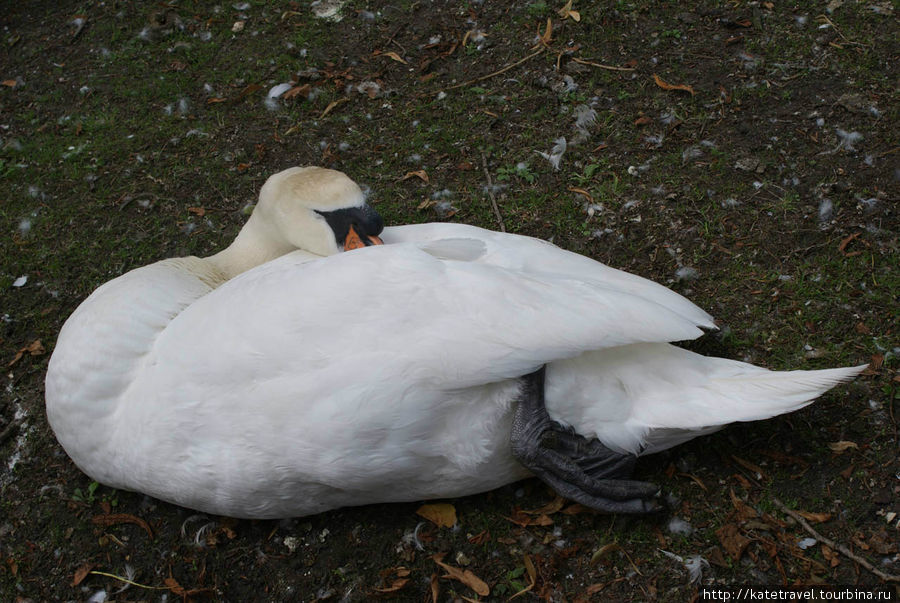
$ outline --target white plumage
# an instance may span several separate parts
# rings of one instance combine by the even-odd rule
[[[257,518],[300,516],[347,505],[458,496],[488,490],[528,475],[510,453],[509,433],[520,377],[547,363],[546,404],[552,417],[617,451],[637,454],[661,450],[731,422],[761,419],[799,408],[829,388],[858,374],[864,367],[776,373],[735,361],[700,356],[666,343],[695,338],[714,325],[710,316],[670,289],[534,239],[455,224],[432,224],[386,228],[382,245],[341,253],[327,222],[315,212],[363,205],[360,189],[341,173],[315,168],[295,168],[273,176],[263,188],[256,211],[232,246],[214,257],[165,260],[128,273],[100,287],[72,315],[62,329],[48,369],[46,395],[49,422],[67,452],[84,472],[100,482],[212,513]]]

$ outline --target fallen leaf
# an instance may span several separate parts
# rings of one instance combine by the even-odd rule
[[[375,54],[382,56],[385,56],[403,64],[408,64],[408,62],[401,57],[394,51],[390,51],[386,52],[379,52]]]
[[[602,546],[592,554],[590,561],[590,565],[593,566],[613,552],[622,550],[622,547],[617,543],[613,542]]]
[[[457,519],[455,507],[452,504],[446,503],[423,504],[416,512],[416,514],[430,521],[439,527],[444,527],[451,528],[456,525]]]
[[[831,567],[836,567],[840,561],[840,557],[837,553],[827,546],[823,544],[820,549],[825,560],[828,561]]]
[[[856,232],[842,239],[838,247],[839,252],[845,255],[849,255],[844,251],[849,244],[851,242],[862,234],[861,232]]]
[[[84,563],[75,571],[72,582],[71,581],[70,586],[74,587],[79,585],[87,576],[95,565],[91,563]]]
[[[164,583],[170,590],[174,595],[185,597],[187,592],[178,582],[175,578],[170,576],[164,580]]]
[[[837,442],[829,443],[828,446],[835,454],[841,454],[849,449],[857,449],[860,447],[855,442],[849,441],[839,441]]]
[[[652,118],[648,116],[644,115],[644,116],[639,117],[632,123],[637,126],[641,126],[649,124],[652,122]]]
[[[146,531],[149,537],[153,539],[153,533],[148,523],[144,520],[131,514],[121,513],[117,514],[108,514],[93,516],[92,523],[103,526],[108,526],[117,525],[125,523],[137,525]]]
[[[572,18],[574,22],[579,22],[581,17],[579,12],[572,9],[573,0],[569,0],[564,7],[557,12],[564,20],[567,18]]]
[[[551,502],[536,510],[524,510],[521,512],[532,515],[537,515],[552,514],[560,511],[567,501],[562,496],[556,496]]]
[[[585,197],[589,203],[593,203],[594,199],[590,193],[584,189],[575,187],[569,187],[568,190],[575,193],[579,194]]]
[[[692,480],[695,483],[704,491],[709,491],[705,485],[700,478],[692,474],[684,473],[680,472],[676,474],[681,477],[685,477]]]
[[[525,553],[524,558],[524,566],[529,578],[529,584],[513,595],[508,600],[508,601],[516,598],[532,590],[536,584],[537,574],[536,569],[529,555]]]
[[[490,533],[486,529],[476,534],[468,537],[467,540],[472,544],[476,545],[480,545],[490,540]]]
[[[400,566],[401,567],[389,568],[381,572],[381,576],[385,581],[392,575],[396,576],[389,586],[373,588],[373,591],[381,593],[388,593],[395,592],[403,588],[409,581],[410,570],[406,567]]]
[[[717,530],[716,533],[723,547],[735,561],[739,560],[743,552],[749,544],[751,540],[743,536],[737,526],[733,524],[726,524]]]
[[[429,183],[429,179],[427,174],[425,170],[409,171],[399,180],[404,181],[414,177],[421,179],[425,184]]]
[[[817,513],[799,510],[794,511],[805,519],[812,522],[817,523],[821,523],[827,521],[831,518],[831,514],[827,513]]]
[[[444,553],[432,555],[434,562],[446,571],[447,575],[442,577],[453,579],[463,583],[481,596],[486,596],[490,594],[490,589],[488,585],[469,570],[463,570],[445,563],[442,561]]]
[[[233,100],[239,100],[248,96],[262,89],[264,87],[259,84],[251,84],[242,89],[241,92]]]
[[[17,363],[23,357],[27,354],[33,356],[40,356],[45,354],[45,350],[40,339],[38,339],[19,349],[12,361],[7,364],[7,367],[10,367]]]
[[[548,515],[544,514],[538,516],[532,517],[526,513],[519,509],[515,509],[512,517],[504,517],[513,523],[522,527],[526,527],[534,525],[539,526],[546,526],[553,525],[553,520]]]
[[[439,581],[437,573],[433,573],[431,576],[430,583],[432,599],[432,603],[437,603],[439,596],[440,592],[440,588]]]
[[[307,98],[311,92],[311,88],[309,84],[304,84],[301,86],[296,86],[292,88],[286,92],[280,97],[283,99],[290,99],[295,97],[301,95],[305,98]]]
[[[753,473],[757,474],[757,479],[762,479],[766,477],[766,473],[758,466],[750,462],[740,458],[732,454],[732,458],[739,464]]]
[[[324,117],[330,113],[334,108],[341,104],[350,100],[349,98],[343,98],[333,101],[328,104],[319,117],[320,119]]]
[[[525,554],[523,559],[526,570],[529,576],[529,579],[532,584],[536,583],[537,575],[536,569],[530,555]]]
[[[540,30],[538,30],[538,44],[534,48],[541,45],[548,46],[552,40],[552,23],[550,18],[548,18],[545,30],[543,34],[540,34]]]
[[[740,520],[745,521],[752,518],[756,518],[758,514],[755,509],[746,504],[737,497],[732,489],[730,492],[730,496],[732,503],[736,510]]]
[[[187,210],[190,213],[195,215],[199,217],[203,217],[204,216],[206,212],[205,208],[201,207],[188,207]]]
[[[2,85],[11,88],[15,88],[18,84],[17,80],[13,79],[2,80]]]
[[[579,503],[574,503],[562,510],[561,513],[565,515],[575,515],[585,513],[596,513],[595,510],[583,505]]]
[[[653,78],[656,84],[661,88],[665,90],[669,90],[682,91],[689,92],[692,96],[695,95],[695,92],[691,86],[684,84],[670,84],[661,79],[657,74],[653,74]]]

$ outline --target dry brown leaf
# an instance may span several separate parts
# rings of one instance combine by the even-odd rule
[[[611,553],[617,551],[622,550],[621,546],[614,542],[613,543],[609,543],[602,546],[592,554],[590,561],[590,565],[593,566],[597,564],[601,560],[606,557]]]
[[[562,497],[557,495],[551,502],[536,510],[523,510],[522,512],[527,514],[534,515],[552,514],[560,511],[567,501]]]
[[[264,87],[259,84],[251,84],[242,89],[241,91],[235,98],[234,100],[239,100],[248,96],[262,89]]]
[[[455,507],[452,504],[446,503],[423,504],[416,512],[416,514],[430,521],[439,527],[446,527],[451,528],[456,525],[457,519]]]
[[[79,585],[87,576],[95,565],[91,563],[84,563],[75,571],[72,582],[71,581],[70,586],[74,587]]]
[[[553,525],[553,520],[548,515],[544,514],[538,516],[532,517],[520,509],[515,509],[511,517],[504,517],[513,523],[522,527],[535,526],[546,526]]]
[[[568,190],[575,193],[579,194],[583,196],[587,199],[589,203],[593,203],[594,199],[590,193],[584,189],[576,187],[569,187]]]
[[[821,523],[827,521],[831,518],[831,513],[817,513],[799,510],[794,511],[802,517],[807,520],[816,523]]]
[[[821,548],[822,554],[826,561],[828,561],[831,567],[835,567],[839,564],[840,560],[840,555],[826,545],[822,543]]]
[[[575,515],[585,513],[596,513],[595,510],[583,505],[579,503],[574,503],[564,509],[560,512],[565,515]]]
[[[644,115],[644,116],[639,117],[632,123],[637,126],[641,126],[649,124],[652,122],[652,118],[648,116]]]
[[[749,544],[751,540],[743,536],[737,526],[733,524],[726,524],[717,530],[716,533],[723,547],[735,561],[739,560],[743,552]]]
[[[187,595],[187,591],[181,586],[175,578],[170,576],[164,580],[164,584],[169,588],[172,593],[178,596],[184,597]]]
[[[414,177],[421,179],[425,184],[429,183],[429,178],[425,170],[409,171],[399,180],[404,181]]]
[[[431,587],[432,603],[437,603],[439,596],[440,592],[440,588],[439,581],[437,573],[433,573],[431,577],[430,586]]]
[[[757,511],[742,501],[737,497],[731,488],[730,493],[731,501],[737,512],[738,518],[743,521],[757,517],[758,515]]]
[[[656,84],[661,88],[665,90],[674,91],[684,91],[689,93],[693,96],[696,93],[690,85],[682,84],[670,84],[661,79],[657,74],[653,74],[653,78]]]
[[[839,252],[845,255],[849,255],[844,251],[849,244],[851,242],[862,234],[861,232],[856,232],[842,239],[838,247]]]
[[[489,532],[486,529],[476,534],[468,537],[467,539],[471,544],[478,545],[484,544],[484,543],[489,541],[491,537]]]
[[[533,562],[529,554],[524,554],[524,565],[528,574],[530,582],[535,585],[537,577],[537,572]]]
[[[543,34],[540,34],[540,30],[538,30],[538,43],[535,47],[542,45],[548,46],[552,40],[552,22],[550,18],[548,18],[545,30]]]
[[[45,350],[40,339],[38,339],[19,349],[13,360],[6,365],[10,367],[17,363],[23,357],[27,354],[33,356],[40,356],[45,354]]]
[[[341,104],[350,100],[349,98],[343,98],[330,102],[326,107],[320,115],[320,119],[324,117],[330,113],[333,109]]]
[[[442,561],[444,554],[442,553],[431,556],[435,563],[446,571],[447,575],[442,577],[448,577],[463,583],[481,596],[486,596],[490,594],[490,589],[488,585],[469,570],[463,570],[445,563]]]
[[[746,469],[756,474],[757,474],[757,479],[762,479],[766,477],[766,474],[761,467],[734,455],[732,455],[733,460]]]
[[[692,474],[678,472],[677,475],[681,477],[685,477],[691,480],[695,483],[704,491],[709,491],[705,485],[700,478]]]
[[[514,599],[530,591],[535,587],[537,578],[537,572],[533,562],[528,554],[524,554],[524,566],[528,575],[529,580],[529,584],[509,598],[508,600]]]
[[[403,64],[408,64],[408,62],[401,57],[394,51],[390,51],[386,52],[381,52],[375,53],[381,56],[385,56]]]
[[[389,586],[373,588],[373,591],[384,594],[395,592],[403,588],[409,581],[410,570],[406,567],[400,566],[401,567],[389,568],[380,572],[383,579],[386,579],[392,575],[396,576]]]
[[[573,0],[569,0],[564,7],[557,12],[564,20],[567,18],[572,18],[574,22],[579,22],[581,17],[579,12],[572,9]]]
[[[149,525],[145,520],[130,514],[122,513],[116,514],[108,514],[93,516],[92,523],[103,526],[108,526],[117,525],[125,523],[137,525],[146,531],[149,537],[153,539],[153,533]]]
[[[205,208],[201,207],[188,207],[187,210],[188,212],[197,216],[200,217],[204,216],[206,212]]]
[[[284,99],[290,99],[300,95],[307,99],[311,91],[311,86],[308,84],[302,84],[304,85],[294,87],[290,89],[281,96]]]
[[[860,447],[855,442],[849,441],[839,441],[837,442],[829,443],[828,446],[835,454],[839,455],[848,450],[849,449],[857,449]]]
[[[11,88],[15,88],[18,84],[17,80],[13,79],[2,80],[2,85]]]

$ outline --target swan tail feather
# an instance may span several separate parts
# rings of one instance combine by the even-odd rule
[[[583,435],[592,435],[614,450],[636,454],[647,454],[660,451],[721,428],[730,423],[762,420],[800,409],[830,389],[859,375],[868,365],[830,369],[775,372],[739,361],[704,356],[667,344],[635,344],[584,355],[574,361],[551,367],[552,382],[560,388],[553,392],[556,414]]]

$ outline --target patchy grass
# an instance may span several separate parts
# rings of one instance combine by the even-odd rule
[[[683,566],[659,551],[708,559],[701,584],[880,583],[876,575],[820,543],[803,551],[795,543],[809,535],[774,504],[829,516],[815,528],[888,573],[900,573],[897,545],[898,467],[897,200],[896,16],[886,2],[846,3],[823,15],[820,7],[715,3],[700,8],[644,2],[574,4],[583,20],[560,19],[557,5],[540,0],[528,3],[349,3],[339,23],[317,19],[303,3],[31,3],[5,11],[0,48],[0,176],[3,186],[0,286],[0,351],[7,368],[1,410],[0,591],[6,600],[72,600],[106,590],[112,598],[154,599],[160,592],[132,585],[88,570],[113,574],[187,598],[364,600],[378,587],[390,587],[388,568],[409,567],[409,582],[387,596],[417,601],[430,599],[435,553],[481,577],[501,600],[536,582],[525,598],[687,600],[696,592]],[[248,522],[203,516],[137,495],[95,485],[73,466],[56,443],[43,415],[43,377],[56,335],[68,314],[98,285],[130,269],[169,256],[213,253],[235,235],[266,176],[295,164],[323,164],[343,170],[370,189],[370,198],[389,223],[449,220],[496,228],[482,164],[488,165],[505,226],[672,286],[722,319],[723,335],[693,344],[699,350],[788,370],[873,362],[873,371],[797,413],[758,424],[739,425],[639,463],[639,478],[659,482],[669,497],[671,512],[652,519],[551,512],[548,525],[520,525],[507,519],[554,500],[535,480],[454,502],[461,530],[419,527],[422,552],[413,545],[417,504],[378,505],[282,522]],[[438,579],[441,601],[475,594],[461,582]],[[143,519],[154,536],[135,523],[96,524],[91,518],[112,512]],[[290,81],[304,93],[265,103],[270,87]],[[554,23],[549,48],[525,61],[549,19]],[[544,157],[562,135],[569,143],[556,171]],[[596,119],[580,132],[574,125],[580,104],[595,110]],[[653,74],[672,84],[689,84],[696,94],[659,88]],[[669,529],[672,516],[691,525],[685,534]],[[402,175],[425,169],[429,183]],[[836,453],[836,441],[856,444]]]

